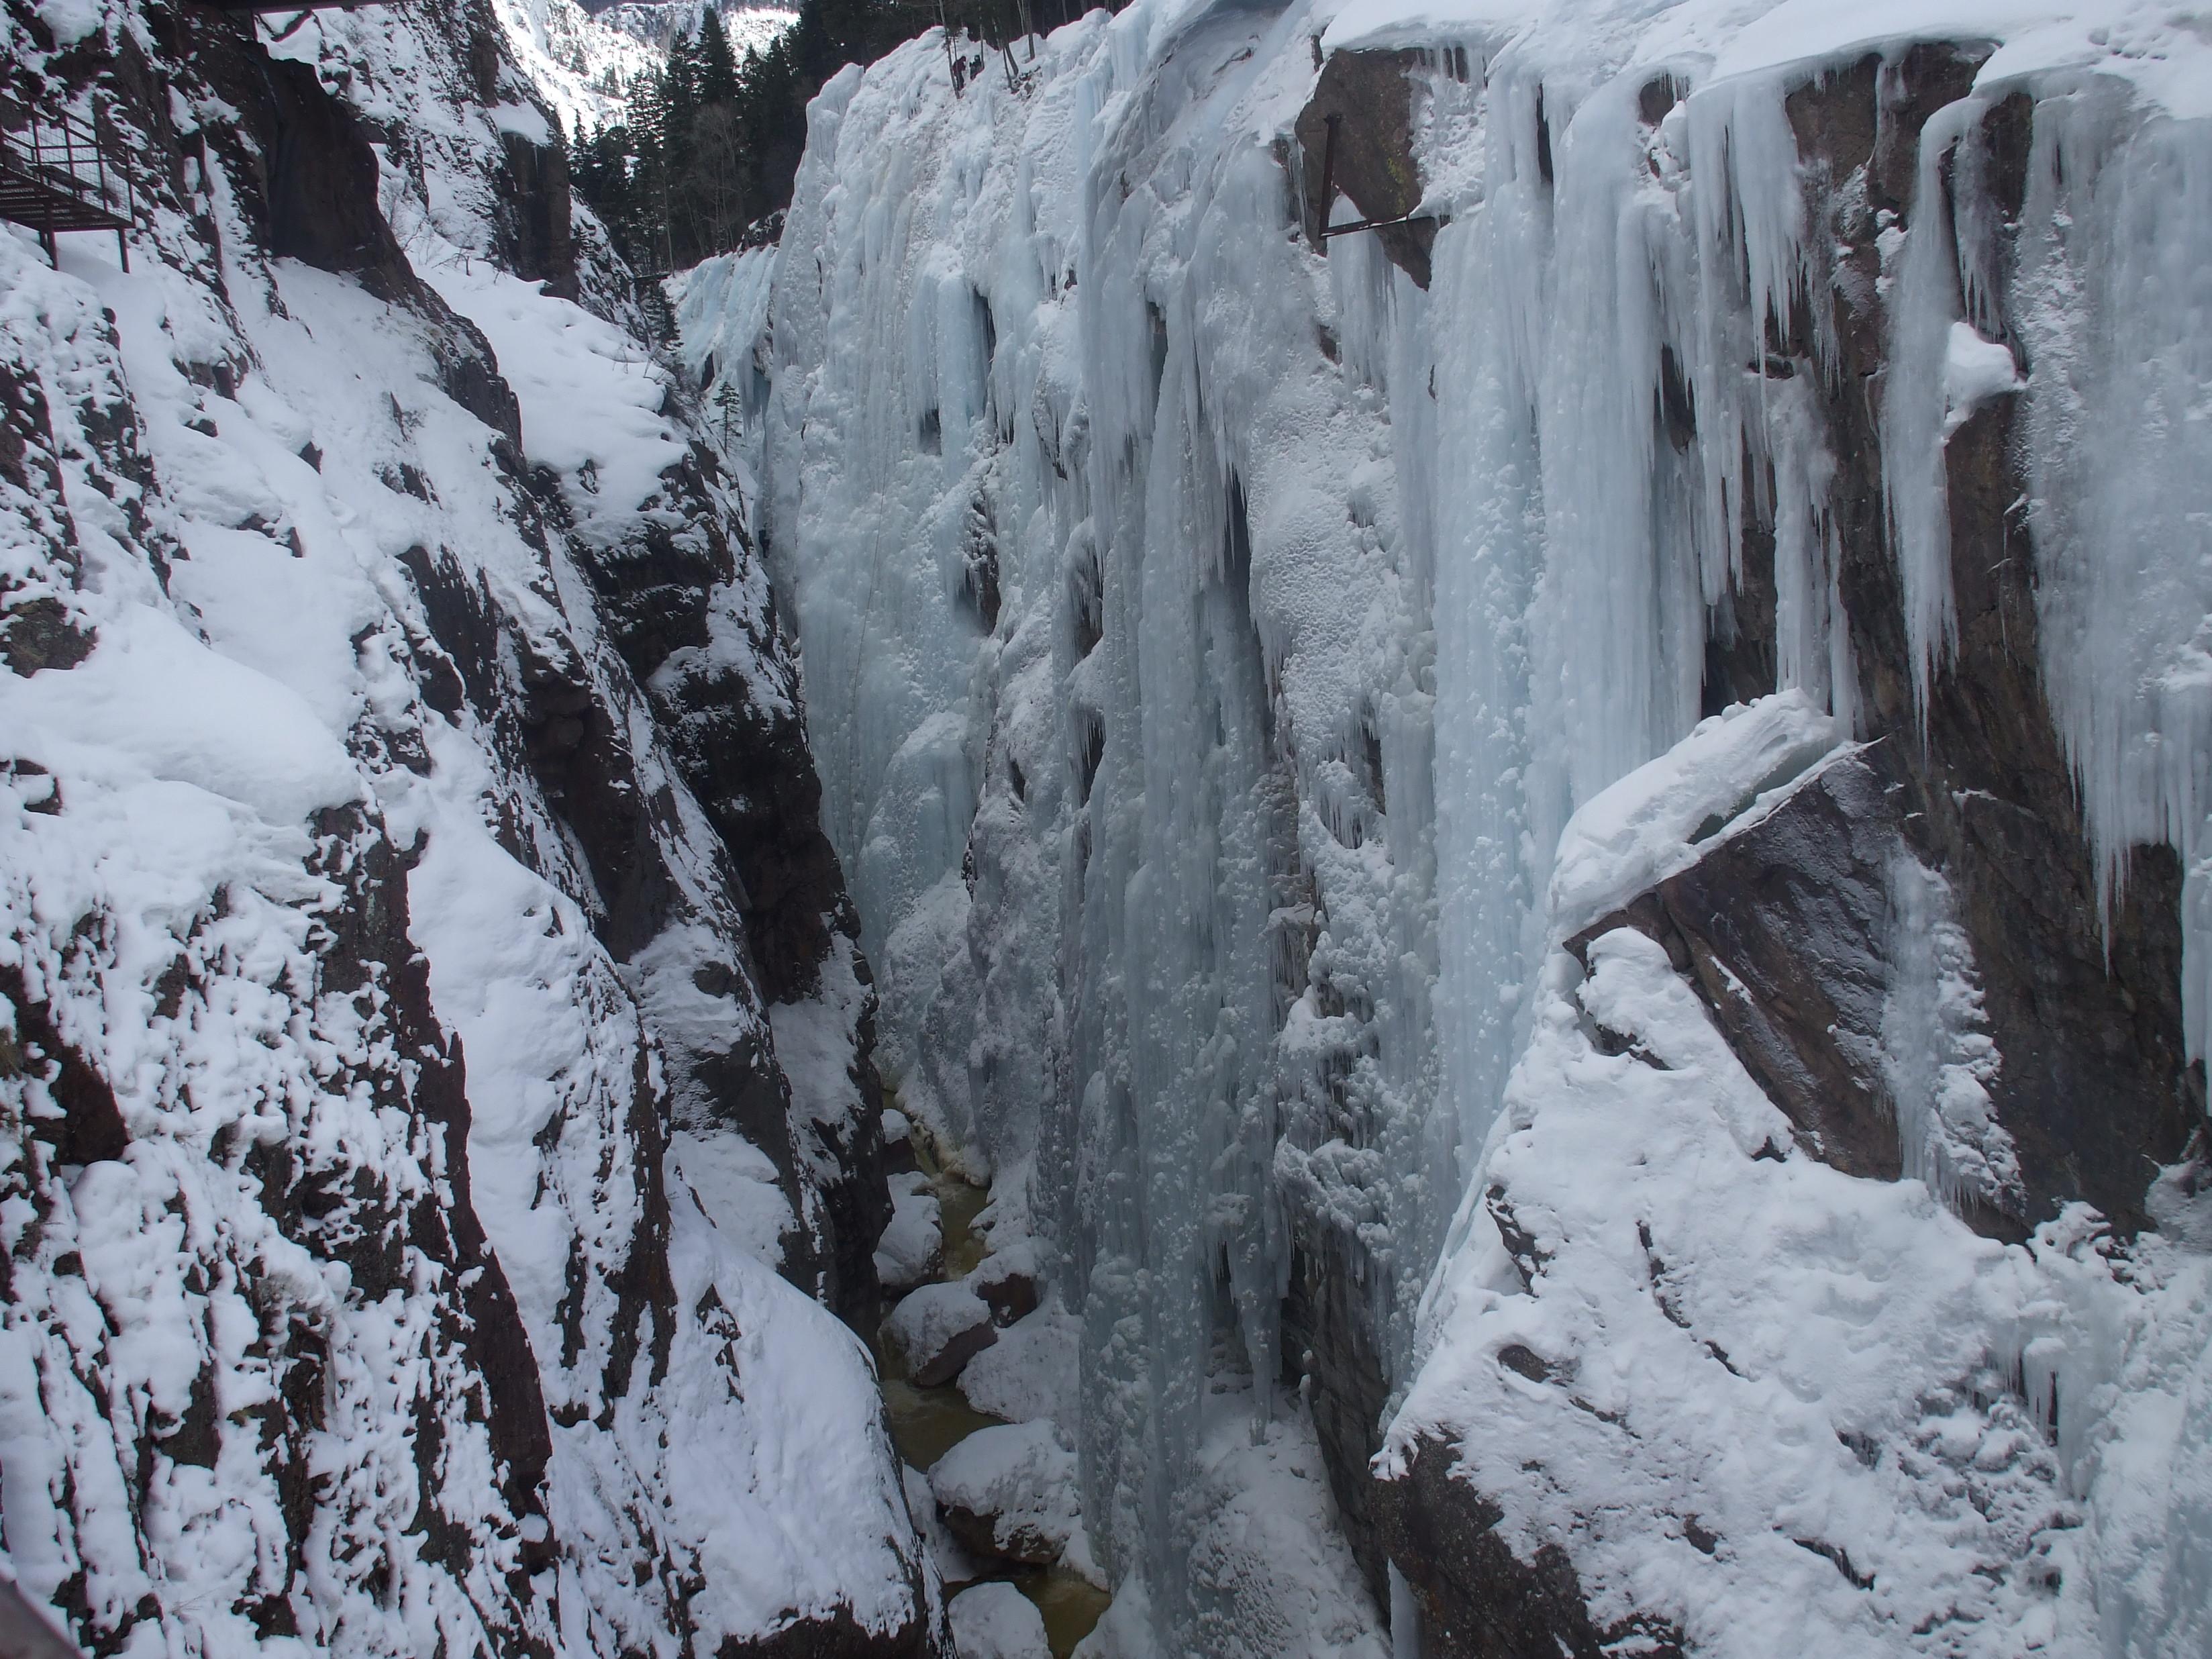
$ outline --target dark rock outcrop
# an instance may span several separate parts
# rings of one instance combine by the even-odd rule
[[[1567,941],[1567,948],[1586,964],[1589,943],[1616,927],[1634,927],[1663,945],[1760,1087],[1789,1115],[1805,1149],[1846,1173],[1889,1181],[1901,1173],[1896,1121],[1880,1063],[1883,1003],[1889,982],[1890,881],[1901,844],[1886,757],[1893,745],[1883,744],[1829,763],[1757,823],[1717,843],[1698,862]]]
[[[1388,257],[1425,289],[1430,283],[1431,252],[1439,224],[1434,218],[1407,219],[1421,204],[1424,189],[1413,149],[1413,88],[1409,76],[1426,57],[1419,52],[1349,50],[1329,54],[1310,100],[1297,118],[1294,131],[1300,151],[1305,232],[1318,247],[1337,191],[1350,198],[1362,219],[1388,222],[1372,232]]]
[[[769,601],[750,639],[758,661],[781,677],[781,702],[765,705],[730,655],[708,649],[720,593],[753,556],[713,453],[698,444],[662,478],[662,496],[634,539],[586,549],[585,571],[604,605],[623,661],[654,708],[683,781],[717,833],[726,885],[743,915],[744,969],[766,1003],[791,1003],[823,994],[823,969],[841,942],[861,988],[851,1082],[860,1100],[858,1112],[809,1125],[824,1164],[838,1172],[822,1187],[827,1235],[810,1262],[830,1304],[857,1329],[871,1328],[879,1303],[873,1249],[892,1213],[881,1144],[882,1091],[873,1060],[874,1020],[869,969],[858,948],[859,921],[819,817],[821,787],[805,743],[799,683]],[[547,726],[541,750],[556,736],[569,742],[575,758],[544,757],[575,786],[618,792],[571,820],[605,826],[602,836],[642,808],[646,796],[606,782],[603,761],[583,751],[590,734],[572,696]],[[774,1067],[732,1064],[718,1094],[740,1123],[791,1118],[789,1095]],[[635,880],[635,865],[617,845],[607,855],[618,880]],[[556,490],[541,483],[538,495],[550,514],[562,513]]]
[[[1602,1631],[1590,1622],[1577,1575],[1564,1547],[1547,1542],[1524,1563],[1494,1530],[1504,1513],[1452,1471],[1457,1455],[1448,1444],[1420,1439],[1404,1474],[1376,1486],[1373,1504],[1377,1536],[1411,1590],[1421,1623],[1422,1651],[1448,1659],[1600,1659],[1611,1653],[1632,1652],[1661,1659],[1680,1659],[1685,1651],[1680,1633],[1634,1618]]]
[[[1895,733],[1900,817],[1918,851],[1951,882],[1980,975],[1990,1032],[2004,1062],[2000,1121],[2018,1147],[2031,1226],[2075,1198],[2094,1204],[2124,1236],[2147,1224],[2143,1194],[2154,1166],[2177,1161],[2203,1112],[2203,1072],[2185,1060],[2180,1019],[2179,860],[2166,848],[2136,848],[2107,927],[2100,916],[2097,872],[2068,763],[2041,684],[2039,631],[2013,398],[1986,404],[1949,438],[1946,451],[1957,649],[1938,672],[1925,717],[1915,712],[1901,584],[1886,520],[1877,414],[1888,335],[1880,297],[1877,214],[1907,211],[1947,234],[1954,203],[1910,204],[1920,131],[1931,114],[1967,94],[1986,48],[1923,44],[1890,60],[1870,57],[1791,94],[1788,110],[1808,171],[1809,222],[1828,228],[1828,265],[1810,303],[1824,307],[1838,358],[1820,403],[1838,469],[1829,497],[1842,556],[1838,577],[1869,736]],[[1989,106],[1970,134],[2009,239],[2016,234],[2033,117],[2031,101],[2021,94]],[[1794,325],[1790,348],[1808,374],[1814,371],[1810,313]]]
[[[718,1648],[714,1659],[938,1659],[945,1651],[938,1643],[927,1620],[919,1618],[891,1632],[872,1632],[861,1626],[848,1609],[840,1607],[830,1619],[795,1619],[767,1637],[743,1644],[726,1640]]]
[[[1036,1310],[1041,1303],[1038,1277],[1032,1267],[995,1258],[988,1258],[969,1278],[968,1282],[990,1310],[994,1323],[1001,1328],[1012,1325]]]
[[[40,1075],[61,1115],[58,1119],[35,1119],[27,1126],[32,1135],[49,1144],[59,1164],[79,1165],[125,1155],[130,1139],[112,1086],[84,1055],[53,1029],[46,1003],[29,995],[20,970],[0,965],[0,994],[14,1010],[14,1030],[0,1030],[0,1079]]]
[[[540,144],[512,131],[503,134],[506,179],[502,195],[502,260],[517,276],[546,283],[546,292],[573,300],[579,295],[579,276],[572,231],[570,179],[566,149],[557,143]]]
[[[268,249],[276,257],[298,258],[327,270],[358,273],[393,284],[412,281],[412,273],[379,205],[377,163],[361,123],[346,106],[324,91],[313,67],[300,62],[240,55],[240,93],[258,80],[263,95],[246,105],[264,160],[261,204]]]

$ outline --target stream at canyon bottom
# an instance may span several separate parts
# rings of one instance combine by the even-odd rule
[[[908,1377],[902,1360],[879,1329],[872,1346],[894,1444],[904,1464],[925,1472],[971,1432],[1004,1421],[970,1406],[956,1381],[931,1388],[916,1387]],[[1035,1568],[978,1559],[981,1574],[975,1579],[945,1583],[948,1598],[974,1583],[1000,1581],[1014,1586],[1040,1609],[1054,1659],[1067,1659],[1096,1625],[1111,1600],[1107,1593],[1065,1567]],[[939,1279],[958,1279],[979,1266],[988,1253],[988,1243],[975,1229],[975,1219],[990,1200],[989,1192],[945,1170],[916,1136],[915,1159],[939,1205],[943,1264]]]

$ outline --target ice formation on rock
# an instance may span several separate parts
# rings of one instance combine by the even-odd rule
[[[853,880],[902,1103],[994,1191],[1003,1237],[1034,1233],[1081,1328],[1083,1516],[1121,1590],[1103,1650],[1240,1652],[1237,1555],[1201,1452],[1224,1399],[1262,1437],[1310,1423],[1370,1597],[1335,1646],[1358,1646],[1393,1606],[1456,1652],[1437,1504],[1529,1644],[1690,1639],[1703,1650],[2193,1652],[2204,1638],[2205,1273],[2181,1158],[2202,1118],[2206,731],[2196,711],[2205,453],[2212,59],[2194,27],[2152,6],[1305,0],[1279,8],[1146,0],[1070,24],[956,90],[934,35],[823,88],[781,250],[708,263],[679,295],[690,356],[747,374],[771,568],[799,635],[826,825]],[[1570,939],[1726,851],[1807,828],[1817,772],[1834,834],[1876,826],[1862,1051],[1840,1056],[1872,1114],[1842,1152],[1749,1073],[1721,956],[1670,949],[1633,919]],[[1386,200],[1415,222],[1328,238]],[[1854,795],[1820,767],[1850,738]],[[1364,1463],[1399,1405],[1377,1483]]]

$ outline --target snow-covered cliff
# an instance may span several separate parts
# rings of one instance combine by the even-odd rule
[[[506,51],[489,0],[260,21],[192,8],[9,0],[4,89],[42,115],[100,113],[137,192],[127,273],[111,235],[63,235],[58,270],[18,227],[0,233],[0,1534],[3,1569],[90,1653],[709,1654],[940,1651],[943,1625],[854,1322],[874,1316],[873,1246],[887,1217],[866,975],[803,744],[796,674],[750,539],[750,482],[714,444],[586,214],[572,215],[548,106]]]
[[[1000,1228],[1035,1234],[1082,1329],[1084,1518],[1122,1590],[1097,1645],[1223,1654],[1371,1650],[1383,1620],[1425,1652],[2197,1653],[2212,1626],[2212,1241],[2191,1144],[2203,1133],[2204,490],[2212,486],[2212,55],[2190,19],[2135,3],[1137,2],[1000,58],[930,35],[823,88],[781,248],[704,266],[681,292],[690,361],[741,381],[773,577],[798,626],[825,825],[852,879],[902,1101],[995,1187]],[[1367,1594],[1220,1499],[1221,1430],[1310,1422]]]
[[[574,0],[492,0],[514,60],[561,122],[564,136],[570,140],[628,121],[631,98],[646,79],[665,67],[671,40],[678,30],[696,33],[707,0],[639,0],[592,12]],[[736,60],[769,46],[796,21],[796,11],[783,7],[734,3],[719,8]]]
[[[618,3],[599,9],[593,18],[599,26],[646,46],[662,57],[677,31],[695,34],[709,0],[623,0]],[[748,52],[764,48],[797,21],[796,7],[733,0],[714,0],[736,59],[741,62]]]
[[[665,60],[665,40],[652,41],[592,15],[574,0],[494,0],[515,62],[559,117],[569,140],[626,120],[632,84],[660,69]]]

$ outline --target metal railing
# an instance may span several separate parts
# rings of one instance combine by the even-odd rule
[[[44,112],[10,98],[0,97],[0,216],[36,230],[50,259],[58,263],[57,234],[61,231],[115,230],[124,270],[130,269],[126,232],[137,221],[135,183],[96,100],[89,122],[68,112]]]

